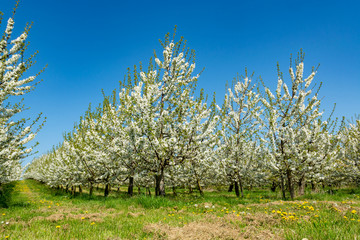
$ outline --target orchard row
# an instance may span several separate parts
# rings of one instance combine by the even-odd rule
[[[112,96],[105,96],[102,104],[94,110],[90,108],[71,132],[65,134],[64,141],[50,152],[33,161],[26,170],[25,177],[35,179],[54,187],[60,186],[67,187],[85,186],[90,188],[90,195],[95,184],[106,185],[105,196],[110,186],[128,184],[128,193],[132,196],[134,186],[149,188],[155,186],[155,195],[165,195],[165,188],[175,190],[179,187],[197,188],[203,195],[203,188],[210,185],[233,185],[238,196],[243,196],[243,187],[248,186],[269,186],[281,188],[284,199],[287,191],[292,200],[298,194],[304,194],[305,184],[319,185],[348,184],[359,181],[359,140],[360,126],[359,121],[349,126],[331,119],[323,119],[318,95],[320,88],[313,82],[316,72],[314,68],[309,76],[303,76],[304,68],[302,51],[295,61],[295,69],[289,68],[290,81],[286,82],[279,69],[277,87],[273,92],[262,82],[254,83],[247,74],[236,78],[225,95],[223,104],[219,106],[214,99],[211,103],[201,90],[196,89],[199,74],[195,74],[195,52],[187,48],[182,38],[177,43],[166,34],[165,41],[161,42],[163,49],[162,56],[152,58],[146,71],[142,67],[133,69],[121,84],[119,92],[115,91]]]

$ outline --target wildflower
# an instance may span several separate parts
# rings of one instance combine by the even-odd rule
[[[93,225],[96,223],[94,222],[89,223],[92,225]]]
[[[313,217],[317,217],[316,218],[320,216],[316,215]]]
[[[356,210],[352,210],[351,213],[355,214],[357,211]]]
[[[8,235],[4,237],[7,238],[5,239],[9,238],[9,235]]]
[[[81,220],[84,220],[85,218],[86,217],[81,217]]]
[[[56,226],[56,228],[60,228],[62,226],[57,225],[59,226]]]
[[[2,215],[5,216],[7,214],[3,213]]]

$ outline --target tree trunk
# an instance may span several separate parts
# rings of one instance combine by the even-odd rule
[[[286,200],[286,195],[284,181],[282,173],[280,176],[280,185],[282,193],[282,196],[283,200]]]
[[[82,189],[81,185],[78,186],[79,190],[79,193],[82,194]]]
[[[236,180],[234,185],[235,185],[234,189],[235,187],[235,192],[237,197],[241,196],[240,195],[238,182]]]
[[[110,191],[110,185],[108,182],[105,187],[104,196],[107,197],[109,195]]]
[[[92,196],[93,194],[93,184],[94,183],[90,182],[89,191],[89,196]]]
[[[292,175],[290,169],[288,169],[287,172],[287,179],[288,187],[291,199],[292,200],[294,200],[294,190],[292,180]]]
[[[149,196],[151,196],[151,194],[150,187],[146,187],[146,191]]]
[[[232,192],[233,190],[234,184],[232,182],[229,187],[228,192]]]
[[[160,175],[155,175],[155,196],[159,196],[160,194]]]
[[[313,182],[311,182],[311,187],[313,192],[317,191],[316,190],[316,184]],[[325,186],[323,183],[323,188],[324,190]]]
[[[240,188],[241,198],[244,198],[243,187],[242,182],[243,181],[239,180],[239,184]]]
[[[274,192],[275,192],[277,187],[277,183],[276,185],[275,181],[272,182],[271,191]]]
[[[161,176],[160,185],[160,196],[165,196],[165,184],[164,179],[164,175],[162,172]]]
[[[199,180],[197,179],[196,183],[197,181],[197,186],[201,196],[204,196],[204,194]]]
[[[164,169],[161,169],[160,174],[155,175],[155,195],[158,196],[165,196],[165,191],[164,174]]]
[[[176,189],[176,187],[174,186],[172,187],[173,193],[174,194],[172,195],[177,196]]]
[[[242,199],[244,197],[243,190],[242,180],[240,175],[238,175],[238,182],[240,189]]]
[[[130,177],[129,178],[128,193],[129,196],[133,196],[133,190],[134,178],[132,176]]]
[[[304,176],[302,177],[301,177],[298,183],[298,188],[299,186],[298,193],[300,196],[301,196],[305,194],[305,180]]]
[[[141,193],[141,189],[139,185],[138,187],[138,195],[142,194]]]

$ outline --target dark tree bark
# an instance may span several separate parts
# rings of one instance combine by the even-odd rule
[[[129,178],[128,193],[129,196],[133,196],[133,192],[134,178],[132,176],[130,177]]]
[[[275,183],[275,181],[272,182],[271,191],[274,192],[275,192],[278,184]]]
[[[93,196],[93,184],[94,183],[90,182],[89,191],[89,196]]]
[[[300,178],[298,184],[298,192],[299,196],[301,196],[305,194],[305,180],[304,176]]]
[[[291,171],[289,168],[287,171],[287,179],[288,187],[291,199],[292,200],[294,200],[294,191],[292,177]]]
[[[104,194],[105,198],[106,197],[109,195],[110,191],[110,185],[108,182],[105,187]]]
[[[165,196],[165,191],[164,174],[164,169],[162,168],[160,172],[160,174],[155,175],[155,195],[158,196]]]
[[[232,182],[229,187],[228,192],[232,192],[234,187],[234,184]]]
[[[280,185],[282,193],[282,196],[283,200],[286,200],[286,195],[284,181],[283,176],[281,173],[280,180]]]
[[[238,182],[235,181],[235,185],[234,183],[235,187],[234,185],[236,196],[239,197],[240,195]]]

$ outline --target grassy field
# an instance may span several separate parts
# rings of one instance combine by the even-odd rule
[[[155,239],[304,239],[360,239],[360,189],[339,189],[332,195],[325,193],[315,193],[303,196],[293,201],[281,201],[279,193],[272,193],[266,190],[256,190],[245,192],[245,197],[238,199],[231,193],[216,190],[206,191],[204,197],[194,194],[179,193],[178,196],[154,197],[139,195],[130,198],[126,196],[124,187],[119,193],[113,192],[106,198],[98,195],[90,199],[87,194],[74,197],[68,194],[52,189],[32,180],[26,180],[7,185],[7,194],[11,193],[11,198],[1,198],[2,204],[8,207],[0,209],[0,239],[7,239]]]

